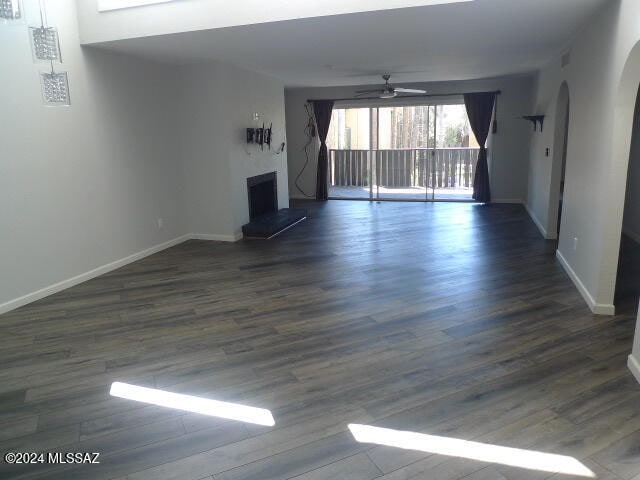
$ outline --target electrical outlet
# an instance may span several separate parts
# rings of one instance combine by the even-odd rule
[[[164,225],[164,222],[162,217],[159,217],[157,220],[157,225],[158,229],[163,229]]]
[[[576,251],[577,251],[578,243],[578,237],[574,237],[573,242],[573,250]]]

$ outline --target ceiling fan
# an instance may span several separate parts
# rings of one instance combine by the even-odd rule
[[[382,88],[367,90],[362,90],[356,91],[356,96],[359,96],[369,94],[378,94],[379,98],[384,99],[395,98],[398,94],[402,93],[425,94],[427,90],[405,88],[399,87],[395,87],[391,84],[389,82],[391,75],[389,74],[385,74],[381,76],[384,79],[385,83]]]

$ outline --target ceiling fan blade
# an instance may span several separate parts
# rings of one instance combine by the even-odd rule
[[[379,89],[374,89],[370,90],[358,90],[354,92],[357,94],[365,94],[376,93],[380,93],[384,91],[385,90]]]
[[[427,90],[417,89],[403,88],[399,87],[395,87],[395,91],[399,93],[406,93],[425,94]]]

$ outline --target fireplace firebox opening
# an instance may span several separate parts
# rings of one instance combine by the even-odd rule
[[[277,186],[277,176],[275,171],[252,177],[247,178],[247,185],[249,209],[249,216],[251,220],[262,215],[278,211]]]

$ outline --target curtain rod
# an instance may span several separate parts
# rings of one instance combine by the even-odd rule
[[[394,97],[387,100],[391,100],[394,98],[419,98],[440,97],[457,96],[464,95],[464,93],[444,93],[440,94],[432,94],[410,95],[406,95]],[[352,98],[318,99],[307,99],[307,102],[322,101],[332,100],[333,101],[343,101],[366,100],[381,100],[381,97],[350,97]],[[469,93],[494,93],[498,95],[502,94],[500,90],[495,91],[481,92],[466,92]]]

